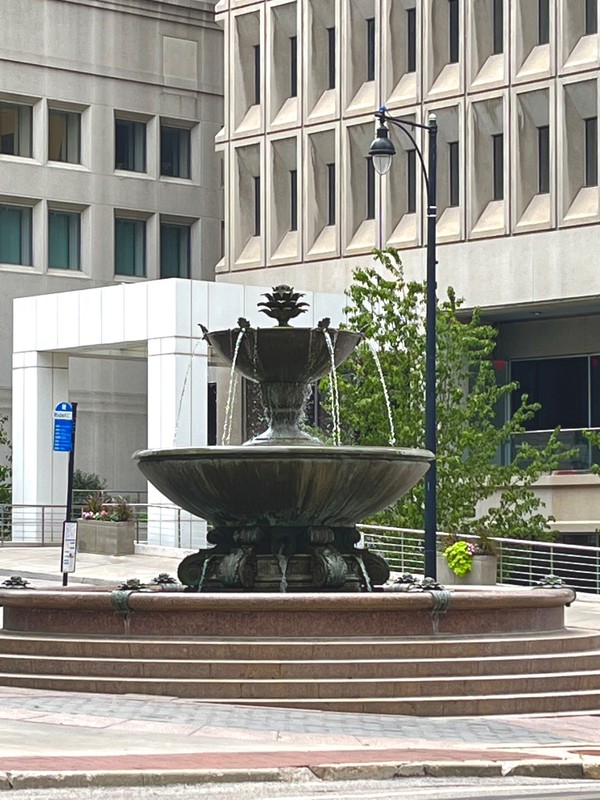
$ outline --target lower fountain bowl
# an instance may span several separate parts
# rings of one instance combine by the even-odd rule
[[[414,486],[426,472],[433,458],[430,451],[387,447],[241,446],[215,446],[211,447],[137,451],[133,456],[144,475],[163,494],[183,509],[218,526],[280,525],[348,527],[391,505]]]

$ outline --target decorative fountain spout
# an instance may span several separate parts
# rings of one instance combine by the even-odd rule
[[[424,475],[433,456],[428,451],[390,447],[328,446],[299,427],[310,385],[341,364],[361,341],[361,333],[331,328],[329,319],[321,320],[316,328],[292,328],[288,321],[304,312],[307,306],[290,286],[279,286],[258,306],[279,324],[271,329],[254,328],[243,318],[235,329],[211,332],[203,328],[205,340],[242,376],[259,384],[268,429],[242,446],[218,446],[139,451],[133,455],[143,473],[165,496],[184,509],[209,521],[214,526],[207,536],[210,547],[184,559],[179,568],[179,579],[192,591],[370,591],[387,580],[390,570],[382,557],[355,545],[361,540],[355,525],[362,519],[394,503]]]

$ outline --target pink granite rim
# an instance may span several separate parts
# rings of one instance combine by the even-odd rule
[[[152,591],[146,592],[119,592],[127,597],[127,604],[130,609],[150,612],[177,611],[192,613],[206,611],[239,612],[267,612],[271,611],[305,613],[328,611],[367,613],[378,611],[404,611],[433,609],[438,600],[431,592],[375,592],[371,594],[361,593],[297,593],[293,594],[249,593],[205,593],[199,594]],[[463,611],[563,607],[574,601],[574,591],[568,588],[496,590],[492,589],[450,590],[451,598],[450,609]],[[0,589],[0,606],[8,608],[41,608],[84,611],[114,610],[112,590],[104,589],[78,591],[70,590],[26,590]]]

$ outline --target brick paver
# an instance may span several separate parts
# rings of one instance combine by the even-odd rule
[[[528,723],[491,717],[452,718],[448,719],[336,712],[325,712],[198,703],[194,701],[170,698],[152,699],[100,694],[66,693],[32,690],[28,693],[13,694],[10,688],[0,689],[0,719],[6,710],[14,720],[14,710],[19,710],[23,719],[30,719],[43,713],[64,715],[68,710],[69,724],[88,724],[97,728],[97,720],[108,725],[112,719],[115,725],[127,721],[163,723],[184,726],[187,730],[220,729],[237,729],[241,731],[272,731],[303,734],[354,736],[359,738],[398,739],[426,741],[508,746],[512,744],[547,745],[563,742],[566,738],[562,731],[555,732],[553,726],[530,719]],[[578,739],[589,745],[591,732],[586,726],[579,738],[574,729],[579,718],[574,718],[574,724],[569,727],[568,740]],[[597,730],[600,735],[600,717],[596,717]],[[555,718],[559,728],[561,718]]]
[[[247,769],[278,767],[299,767],[323,764],[364,763],[394,763],[479,760],[482,751],[465,749],[417,749],[348,750],[333,751],[327,750],[259,752],[175,753],[167,755],[149,754],[98,756],[80,756],[0,758],[0,771],[31,771],[100,770],[105,771],[136,770]],[[487,761],[503,761],[531,759],[552,761],[561,759],[556,755],[528,753],[520,751],[488,750],[485,755]]]

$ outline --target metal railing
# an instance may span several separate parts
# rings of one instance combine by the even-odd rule
[[[0,505],[0,546],[45,546],[60,545],[62,541],[62,529],[66,514],[66,505],[26,505],[15,504],[11,505]],[[148,504],[131,504],[136,531],[135,542],[140,543],[147,541],[147,516]],[[13,525],[19,528],[22,534],[17,542],[12,537]],[[78,518],[81,514],[75,510],[74,518]]]
[[[491,538],[498,561],[497,583],[516,585],[531,585],[550,574],[560,577],[569,585],[581,591],[600,594],[600,548],[596,547],[555,542],[543,542],[503,538]],[[392,570],[402,573],[423,574],[424,562],[423,531],[414,529],[394,528],[370,525],[359,525],[367,546],[385,557]],[[438,552],[442,552],[445,533],[438,533]],[[463,536],[465,539],[478,537]]]
[[[555,542],[541,542],[502,538],[491,538],[498,560],[498,583],[530,585],[550,574],[559,576],[568,584],[581,591],[600,594],[600,547],[596,547]],[[65,511],[65,505],[0,505],[0,545],[33,546],[60,545]],[[358,525],[367,546],[385,557],[393,572],[423,574],[424,562],[423,530],[369,525]],[[150,506],[142,503],[132,503],[136,528],[136,542],[145,543],[148,538],[147,522],[149,508],[157,508],[166,513],[169,519],[169,541],[163,543],[189,549],[196,549],[190,537],[189,520],[183,519],[181,509],[171,505]],[[19,527],[29,534],[21,541],[13,542],[11,535],[13,520],[18,520]],[[443,550],[446,533],[438,533],[439,553]],[[159,540],[155,544],[164,544]]]
[[[578,429],[563,428],[558,434],[558,439],[570,454],[568,458],[562,458],[558,470],[573,471],[588,471],[593,464],[600,463],[600,452],[584,436],[584,430],[598,431],[600,428]],[[524,442],[539,450],[545,447],[554,431],[549,430],[534,430],[512,435],[510,445],[510,459],[514,459],[518,446]]]

